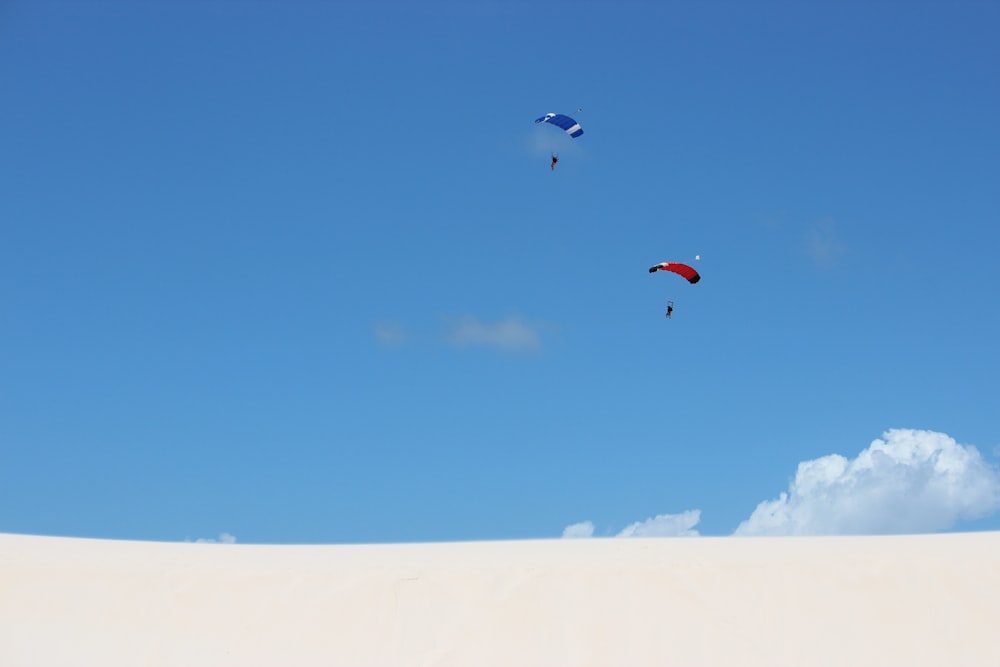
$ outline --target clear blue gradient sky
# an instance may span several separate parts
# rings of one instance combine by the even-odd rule
[[[1000,202],[1000,4],[993,2],[662,2],[94,0],[2,0],[0,21],[0,531],[158,540],[235,536],[241,542],[316,543],[531,538],[575,533],[611,535],[652,517],[694,517],[684,525],[704,535],[731,534],[762,503],[786,495],[810,517],[803,532],[877,532],[1000,528],[1000,320],[997,309]],[[916,496],[932,509],[961,496],[956,510],[927,525],[896,521]],[[550,111],[573,114],[586,132],[575,140],[532,120]],[[704,278],[696,285],[646,268],[664,260],[694,262]],[[798,464],[819,459],[827,477],[822,498],[796,474]],[[843,503],[876,521],[814,517]],[[896,446],[895,454],[864,464],[876,439]],[[858,465],[846,472],[825,457],[834,453]],[[666,299],[676,301],[673,320],[663,318]]]

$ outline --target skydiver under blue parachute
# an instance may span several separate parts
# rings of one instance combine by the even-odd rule
[[[577,138],[583,134],[583,130],[581,126],[577,121],[570,117],[562,114],[549,113],[535,120],[535,123],[547,123],[560,128],[564,131],[572,138]],[[558,161],[558,155],[552,152],[550,167],[553,172]]]

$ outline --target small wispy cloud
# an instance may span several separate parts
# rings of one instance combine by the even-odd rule
[[[815,222],[808,230],[806,238],[806,251],[818,267],[825,269],[834,267],[847,248],[840,239],[837,230],[836,222],[832,219],[827,218]]]
[[[382,345],[393,347],[399,346],[406,342],[407,336],[401,324],[397,322],[387,321],[379,321],[374,324],[373,329],[373,333],[377,342]]]
[[[636,522],[617,533],[616,537],[666,537],[699,536],[699,532],[693,528],[700,522],[700,510],[690,510],[677,514],[664,514],[653,517],[640,522]],[[589,538],[594,536],[594,524],[589,520],[566,526],[561,537],[568,539],[577,538]]]
[[[980,519],[1000,511],[1000,471],[984,459],[974,446],[960,444],[946,434],[926,430],[891,429],[852,459],[836,454],[801,462],[788,490],[774,499],[761,502],[748,518],[738,526],[734,535],[845,535],[927,533],[950,529],[962,521]],[[618,537],[697,536],[701,510],[689,510],[678,514],[665,514],[631,524],[618,533]],[[564,538],[588,538],[594,536],[594,524],[588,520],[565,527]]]
[[[594,524],[590,521],[584,521],[566,527],[563,531],[562,536],[564,538],[572,539],[581,538],[589,538],[593,536],[594,532]]]
[[[465,316],[454,322],[447,336],[447,340],[454,345],[460,347],[478,346],[495,348],[510,351],[533,351],[541,348],[541,325],[527,323],[516,316],[492,322],[484,322],[473,316]]]
[[[617,537],[667,537],[698,536],[699,532],[693,528],[699,523],[701,514],[700,510],[689,510],[679,514],[665,514],[634,523],[618,533]]]
[[[202,543],[213,544],[217,543],[222,544],[233,544],[237,542],[236,537],[226,532],[223,532],[219,534],[218,538],[198,538],[193,541],[196,543]]]

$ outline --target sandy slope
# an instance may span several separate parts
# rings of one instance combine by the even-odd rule
[[[77,667],[310,665],[601,666],[656,665],[877,666],[1000,666],[1000,532],[896,537],[608,539],[352,546],[275,546],[129,542],[0,535],[0,665]]]

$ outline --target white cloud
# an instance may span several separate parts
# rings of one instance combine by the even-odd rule
[[[211,543],[232,544],[236,543],[236,537],[226,532],[221,532],[217,539],[207,538],[199,538],[195,540],[195,543]]]
[[[594,524],[590,521],[584,521],[566,527],[563,532],[562,537],[565,538],[589,538],[593,536],[594,532]]]
[[[700,510],[689,510],[679,514],[664,514],[639,522],[634,523],[622,530],[617,537],[660,537],[699,536],[699,532],[693,528],[700,522]]]
[[[921,430],[897,429],[888,431],[852,460],[836,454],[800,463],[788,491],[772,500],[761,502],[751,516],[736,529],[736,535],[790,535],[922,533],[948,529],[961,520],[980,518],[1000,510],[1000,474],[984,460],[975,447],[961,445],[945,434]]]
[[[401,345],[406,341],[407,337],[401,325],[396,322],[380,321],[375,323],[373,330],[376,339],[380,344],[388,346],[397,346]]]
[[[698,536],[699,532],[693,528],[700,522],[700,510],[690,510],[679,514],[665,514],[634,523],[619,532],[615,537],[661,537]],[[584,521],[566,527],[563,532],[562,538],[588,538],[594,535],[594,524],[590,521]]]
[[[455,345],[462,347],[471,346],[483,346],[515,351],[527,351],[539,349],[542,343],[538,326],[529,324],[515,317],[507,318],[491,323],[483,322],[472,316],[465,316],[457,321],[448,336],[448,340]]]
[[[983,518],[1000,511],[1000,471],[984,459],[974,446],[959,444],[946,434],[923,430],[893,429],[874,441],[854,459],[835,454],[800,463],[788,490],[774,499],[761,502],[749,518],[736,528],[735,535],[813,535],[925,533],[949,529],[961,521]],[[697,536],[701,513],[696,509],[676,514],[665,514],[631,524],[618,533],[616,537]],[[594,536],[594,524],[589,520],[565,527],[563,538],[588,538]]]
[[[845,250],[845,246],[839,239],[835,221],[831,219],[823,219],[815,223],[808,232],[807,239],[807,251],[819,267],[824,269],[831,268],[835,265]]]

